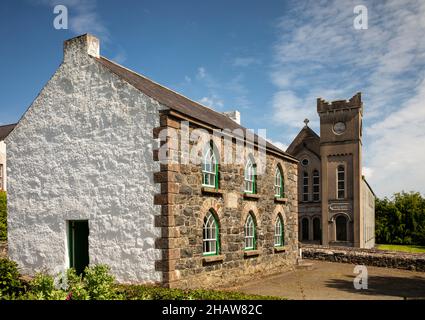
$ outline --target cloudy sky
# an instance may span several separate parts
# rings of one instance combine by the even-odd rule
[[[255,130],[266,128],[268,138],[285,149],[302,127],[304,118],[309,118],[311,127],[318,132],[318,117],[316,113],[316,98],[321,97],[327,100],[347,99],[361,90],[364,102],[364,173],[377,194],[382,197],[403,190],[416,190],[425,194],[425,55],[425,0],[354,1],[348,0],[326,1],[257,1],[251,0],[175,1],[8,0],[0,2],[0,35],[2,39],[0,54],[0,123],[4,124],[17,121],[61,62],[63,40],[89,31],[101,39],[101,54],[219,111],[238,109],[242,114],[242,124]],[[55,4],[65,4],[69,12],[69,30],[56,30],[53,26]],[[356,30],[352,24],[357,15],[353,10],[358,5],[365,5],[368,11],[368,29]]]

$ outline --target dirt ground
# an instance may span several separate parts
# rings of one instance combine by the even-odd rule
[[[353,280],[358,275],[354,273],[354,265],[342,263],[325,262],[313,260],[302,260],[313,264],[312,270],[300,269],[292,272],[288,272],[256,280],[233,289],[243,292],[253,294],[279,296],[291,299],[303,300],[330,299],[364,300],[375,299],[425,299],[425,273],[396,269],[392,269],[367,266],[368,278],[368,289],[358,290],[354,288]]]

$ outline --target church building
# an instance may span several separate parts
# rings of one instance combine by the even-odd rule
[[[372,248],[375,244],[375,195],[362,174],[362,129],[363,105],[360,92],[347,101],[343,100],[328,102],[318,98],[317,103],[317,110],[320,120],[320,137],[308,126],[309,120],[305,119],[305,125],[287,149],[287,152],[295,157],[300,161],[298,169],[299,227],[299,240],[304,243],[328,245],[333,246],[348,246],[364,248]]]

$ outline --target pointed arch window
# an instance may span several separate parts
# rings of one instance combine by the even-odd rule
[[[282,217],[279,213],[278,215],[275,223],[274,242],[274,246],[276,247],[283,246],[284,244],[284,226]]]
[[[202,167],[202,185],[204,186],[218,189],[219,185],[218,184],[219,179],[218,178],[218,163],[217,158],[212,140],[205,149],[203,158]]]
[[[304,202],[310,201],[309,200],[309,176],[308,172],[305,171],[303,174],[303,194],[302,198]]]
[[[245,229],[245,250],[255,250],[256,246],[256,226],[252,211],[250,212],[245,222],[244,231]]]
[[[282,171],[280,167],[278,165],[275,172],[274,190],[275,188],[275,197],[282,198],[284,197],[284,181]]]
[[[210,210],[204,218],[203,229],[203,255],[218,255],[220,250],[219,237],[219,226],[218,221],[214,213]]]
[[[337,199],[343,199],[346,197],[345,186],[345,182],[346,178],[345,173],[345,169],[344,165],[339,165],[337,168]]]
[[[313,201],[319,201],[320,199],[320,177],[319,172],[318,170],[314,170],[313,173]]]
[[[245,192],[255,194],[256,192],[256,166],[253,160],[250,155],[246,164],[245,169],[245,178],[244,176],[245,182]]]

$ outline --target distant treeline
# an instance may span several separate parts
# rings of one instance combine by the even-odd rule
[[[382,199],[376,199],[376,242],[382,244],[425,245],[425,198],[418,192],[402,193],[395,193],[391,199],[386,198]]]

